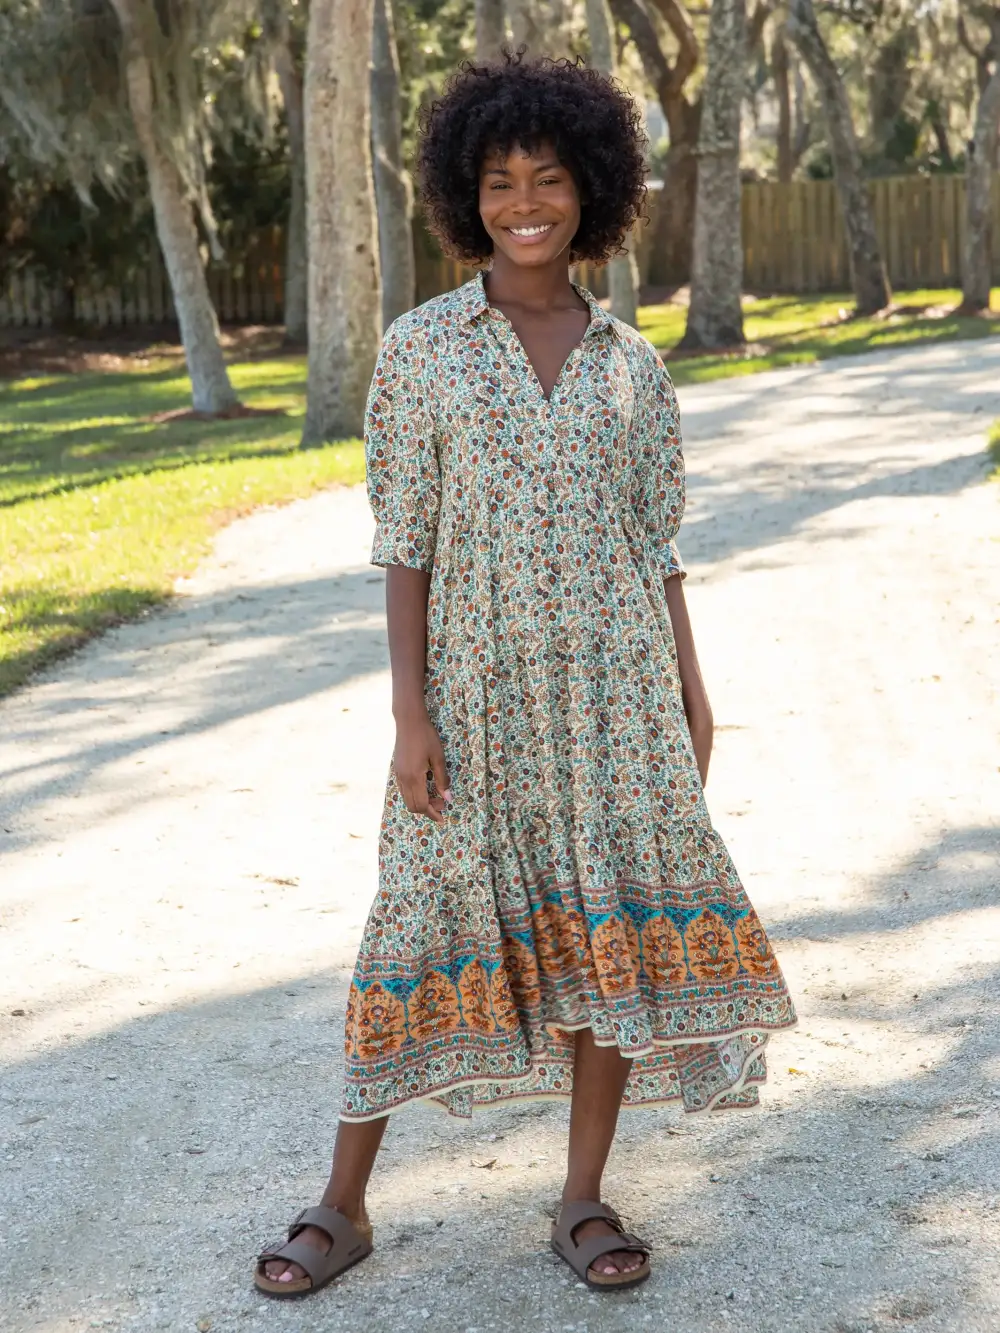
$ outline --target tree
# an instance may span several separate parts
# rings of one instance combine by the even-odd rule
[[[608,266],[608,277],[612,315],[635,328],[638,323],[638,271],[634,255],[629,253],[612,258]],[[611,29],[611,19],[606,0],[587,0],[586,12],[591,51],[591,66],[610,76],[614,74],[615,63]]]
[[[305,89],[309,279],[308,311],[309,333],[307,408],[302,444],[311,445],[358,434],[362,429],[365,401],[379,346],[381,321],[377,228],[371,153],[370,65],[373,25],[373,0],[312,0],[308,26]]]
[[[183,116],[183,109],[164,106],[171,93],[180,100],[178,82],[162,77],[166,65],[162,10],[157,12],[147,0],[111,0],[122,30],[125,83],[132,120],[147,174],[157,233],[169,277],[190,379],[194,410],[216,415],[235,405],[238,400],[229,379],[220,343],[218,323],[210,296],[189,197],[179,165],[163,147],[161,117],[168,123]]]
[[[415,263],[412,225],[413,195],[410,177],[403,164],[399,61],[396,43],[392,0],[374,0],[372,87],[372,141],[375,194],[377,206],[380,266],[382,282],[382,320],[384,328],[415,305]]]
[[[117,25],[101,0],[29,0],[0,11],[0,96],[31,160],[63,168],[85,200],[95,177],[113,189],[136,144],[145,166],[157,233],[167,269],[192,386],[194,409],[216,415],[237,402],[223,360],[215,313],[207,287],[194,213],[196,207],[211,244],[215,242],[215,227],[205,182],[210,97],[206,97],[205,76],[221,34],[246,26],[246,12],[240,0],[206,14],[202,7],[187,0],[110,0]],[[130,114],[122,115],[123,100]]]
[[[744,342],[741,299],[743,260],[741,225],[740,132],[746,61],[747,34],[745,0],[713,0],[708,41],[708,56],[698,148],[699,160],[690,300],[683,349],[706,349],[741,346]]]
[[[790,0],[787,32],[816,83],[828,132],[836,182],[848,241],[853,290],[858,314],[871,314],[885,308],[891,302],[891,292],[876,233],[870,198],[862,173],[861,157],[855,133],[846,89],[818,26],[812,0]]]
[[[506,41],[504,0],[475,0],[475,25],[476,59],[482,64],[496,59]]]
[[[805,92],[798,62],[794,62],[794,72],[783,28],[779,26],[773,34],[771,50],[771,68],[778,105],[777,144],[777,167],[778,179],[782,184],[791,182],[795,169],[809,145],[811,127],[805,113]]]
[[[664,169],[664,183],[655,234],[651,242],[658,259],[659,279],[677,283],[686,282],[690,274],[698,164],[697,151],[701,113],[701,97],[691,98],[686,91],[700,61],[700,44],[689,14],[679,0],[649,0],[669,30],[678,50],[671,64],[644,0],[609,0],[614,18],[628,28],[648,81],[661,106],[669,131],[669,146]]]
[[[541,55],[546,53],[542,50],[544,30],[538,0],[509,0],[509,11],[514,49],[524,46],[531,55]]]
[[[304,345],[307,339],[308,259],[306,224],[306,171],[300,24],[293,25],[287,0],[270,0],[264,10],[273,50],[273,63],[282,95],[288,143],[288,161],[290,196],[285,242],[284,317],[286,342],[292,345]]]
[[[966,169],[967,218],[964,256],[962,309],[970,314],[989,309],[991,289],[991,194],[1000,136],[1000,7],[980,6],[979,14],[990,28],[989,42],[979,50],[973,45],[964,22],[960,19],[961,41],[976,59],[980,92]]]

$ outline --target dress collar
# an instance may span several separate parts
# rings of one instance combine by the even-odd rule
[[[461,318],[470,322],[488,310],[489,306],[485,290],[484,271],[480,270],[470,281],[455,290]],[[573,287],[587,305],[590,313],[589,331],[613,325],[612,316],[604,310],[589,290],[573,282]]]

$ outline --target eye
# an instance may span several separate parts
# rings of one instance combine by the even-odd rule
[[[540,185],[555,184],[559,184],[560,182],[558,178],[546,178],[538,182]]]

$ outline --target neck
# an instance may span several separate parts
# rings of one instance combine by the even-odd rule
[[[569,303],[577,304],[577,297],[570,283],[568,251],[542,266],[524,266],[515,263],[502,253],[495,251],[491,270],[483,276],[488,300],[495,305],[517,305],[542,310],[564,307]]]

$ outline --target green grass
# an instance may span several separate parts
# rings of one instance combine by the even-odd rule
[[[354,483],[363,479],[363,454],[359,441],[314,450],[298,451],[304,398],[304,363],[298,358],[235,364],[230,370],[239,395],[248,406],[284,409],[289,414],[211,422],[184,419],[155,424],[150,416],[190,405],[189,386],[182,369],[167,363],[131,373],[45,376],[0,384],[0,696],[17,687],[35,670],[109,625],[131,617],[169,597],[176,577],[192,570],[210,546],[212,535],[225,521],[260,504],[288,501],[334,483]]]
[[[157,424],[153,416],[189,406],[189,384],[177,360],[152,361],[123,372],[43,375],[0,383],[0,696],[19,686],[30,673],[109,625],[137,615],[170,596],[176,577],[195,568],[219,526],[259,504],[285,502],[332,484],[363,480],[363,454],[359,441],[299,452],[306,368],[302,357],[279,357],[231,365],[233,383],[248,406],[281,410],[284,415],[216,421],[171,420]],[[667,305],[645,307],[640,314],[640,329],[667,355],[675,381],[681,385],[892,346],[986,336],[1000,332],[1000,319],[966,319],[945,312],[959,300],[957,291],[897,293],[898,306],[916,308],[884,320],[845,320],[849,297],[777,297],[751,301],[746,308],[747,355],[671,358],[669,350],[684,334],[685,310]],[[991,444],[1000,469],[1000,425]]]
[[[743,312],[748,351],[736,355],[672,356],[670,349],[683,338],[686,309],[670,305],[647,306],[640,313],[639,328],[662,352],[678,386],[749,374],[780,367],[812,363],[832,357],[863,353],[891,347],[985,337],[1000,334],[1000,310],[983,319],[952,314],[962,295],[956,290],[922,290],[894,294],[898,312],[882,319],[845,319],[852,302],[848,295],[811,297],[785,296],[749,300]]]
[[[1000,481],[1000,420],[998,420],[991,429],[988,439],[988,450],[993,461],[996,466],[992,475],[994,480]]]

